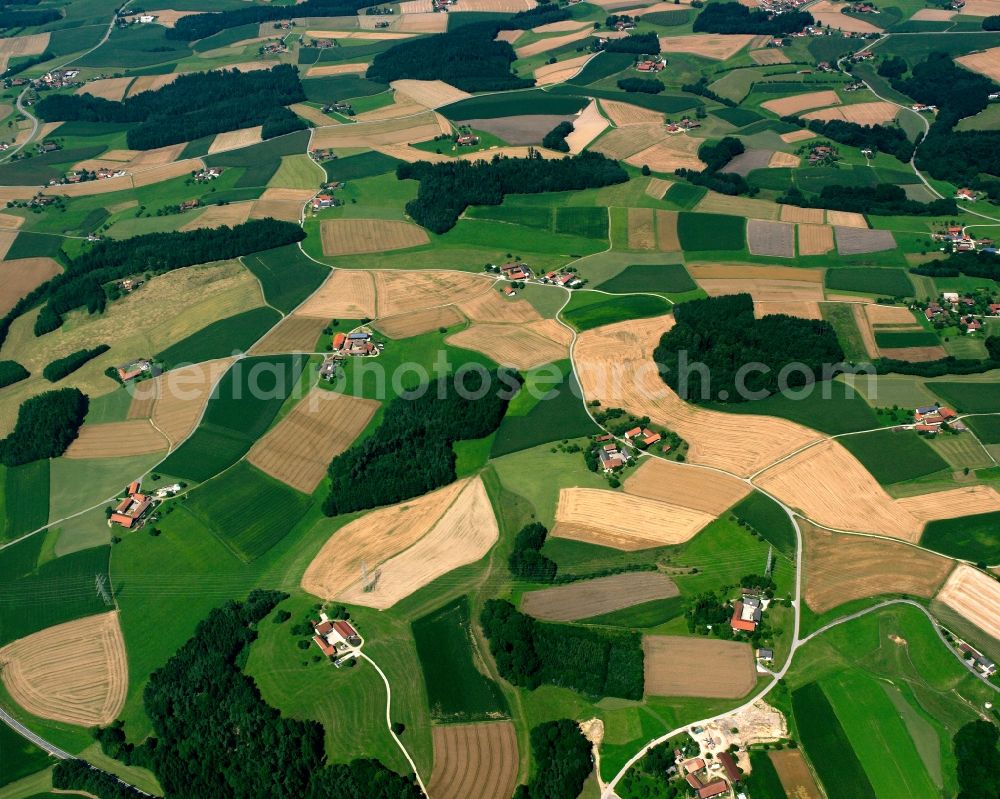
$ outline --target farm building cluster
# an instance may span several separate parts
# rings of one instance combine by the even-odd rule
[[[942,243],[941,251],[968,252],[983,251],[996,254],[997,250],[992,239],[986,237],[976,238],[968,234],[965,229],[959,226],[953,226],[944,231],[931,234],[934,240]],[[959,192],[970,191],[962,188]]]
[[[48,185],[73,184],[95,180],[103,180],[118,177],[122,177],[128,174],[126,170],[121,168],[113,169],[105,167],[101,167],[95,170],[75,170],[67,172],[62,180],[51,179]]]
[[[200,170],[192,172],[192,177],[195,182],[200,183],[209,182],[218,178],[221,176],[224,170],[222,167],[206,167]]]
[[[622,468],[631,460],[634,454],[626,447],[620,447],[611,434],[603,434],[595,438],[595,443],[598,447],[597,454],[599,464],[604,473],[610,473],[617,469]]]
[[[666,68],[666,59],[661,58],[657,60],[647,58],[639,61],[636,64],[636,69],[641,72],[657,73]]]
[[[958,414],[953,409],[936,405],[932,406],[919,407],[914,410],[914,422],[913,429],[922,433],[933,435],[945,429],[957,432],[961,432],[967,429],[966,425],[957,418]]]
[[[677,751],[674,759],[680,758],[677,764],[678,770],[699,799],[707,799],[730,794],[730,783],[735,785],[740,779],[742,775],[731,753],[724,751],[715,755],[714,760],[710,765],[705,758],[699,757],[684,759]]]
[[[996,302],[995,298],[986,293],[960,294],[956,292],[943,292],[937,300],[929,302],[922,308],[922,312],[927,321],[932,323],[936,330],[951,326],[957,326],[966,333],[975,333],[984,330],[984,319],[1000,317],[1000,303]]]
[[[671,134],[680,133],[691,130],[696,129],[701,127],[701,123],[688,117],[684,117],[678,122],[667,121],[665,125],[666,131]]]
[[[143,358],[134,360],[116,367],[116,372],[121,382],[125,383],[141,377],[154,377],[160,374],[162,371],[154,362],[148,359]],[[123,290],[128,291],[134,290],[135,285],[127,289],[123,287]]]
[[[125,529],[136,529],[144,524],[144,518],[155,506],[155,499],[150,495],[141,493],[141,484],[139,480],[135,480],[126,488],[126,496],[121,499],[110,514],[108,520],[109,526],[118,525]]]
[[[974,669],[985,677],[990,678],[997,674],[997,667],[995,663],[979,651],[964,641],[957,641],[957,648],[961,655],[970,665]]]
[[[756,595],[745,589],[742,595],[733,605],[733,612],[730,622],[730,627],[734,633],[745,632],[752,633],[756,631],[762,619],[763,612],[767,609],[768,600]]]
[[[350,622],[342,619],[330,620],[325,612],[321,612],[319,622],[313,622],[313,641],[327,657],[331,658],[335,666],[339,668],[347,661],[358,657],[364,642],[361,636]]]
[[[319,373],[321,378],[329,382],[334,380],[337,375],[338,364],[345,359],[351,357],[376,357],[384,348],[384,343],[374,341],[371,332],[365,329],[361,329],[350,333],[337,332],[333,337],[330,346],[330,352],[325,358]]]

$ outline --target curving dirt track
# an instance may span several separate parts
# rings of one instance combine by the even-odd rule
[[[230,366],[234,359],[226,358],[201,363],[167,372],[154,379],[142,382],[133,387],[133,398],[129,413],[131,417],[150,414],[155,426],[163,432],[173,446],[177,446],[196,426],[215,383]]]
[[[512,721],[439,726],[433,728],[434,766],[427,793],[435,799],[509,799],[515,788],[518,766],[517,736]]]

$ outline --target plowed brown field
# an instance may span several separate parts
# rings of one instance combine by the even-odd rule
[[[321,236],[324,255],[331,256],[379,252],[415,247],[429,243],[429,237],[424,229],[411,223],[391,220],[339,219],[321,222]]]
[[[311,296],[295,311],[295,315],[318,317],[328,321],[334,318],[346,318],[350,319],[375,318],[376,311],[375,283],[371,272],[356,270],[335,269],[316,292]]]
[[[101,424],[82,425],[78,437],[67,449],[64,456],[70,459],[109,458],[158,452],[167,449],[169,442],[147,421],[136,420]]]
[[[436,726],[432,728],[434,763],[428,794],[436,799],[509,799],[515,788],[518,768],[517,736],[513,724],[508,721],[474,724]]]
[[[815,224],[798,224],[798,246],[799,254],[804,256],[825,254],[833,249],[834,243],[833,228],[827,225]]]
[[[570,584],[526,592],[522,597],[521,610],[531,616],[551,621],[572,621],[590,618],[647,602],[679,596],[679,590],[674,582],[666,575],[658,572],[632,572],[576,582]]]
[[[718,698],[739,698],[747,694],[756,684],[756,669],[750,644],[699,637],[663,636],[643,636],[643,645],[645,656],[645,694],[659,696],[688,696]]]
[[[53,259],[45,256],[0,262],[0,314],[5,314],[24,296],[52,277],[61,272],[63,268]]]

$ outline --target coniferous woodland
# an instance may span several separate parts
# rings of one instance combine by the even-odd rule
[[[332,484],[322,510],[329,516],[400,502],[427,493],[454,481],[456,477],[453,442],[486,437],[497,429],[505,413],[509,399],[520,386],[521,377],[515,372],[500,368],[495,374],[470,371],[421,386],[409,395],[397,397],[387,407],[381,423],[374,434],[333,459],[328,471]]]
[[[782,121],[808,129],[818,135],[848,146],[860,148],[869,148],[875,151],[891,154],[904,163],[908,163],[913,156],[914,145],[900,126],[862,125],[842,120],[805,120],[796,116],[782,117]]]
[[[734,137],[725,137],[717,142],[706,142],[698,149],[698,157],[707,165],[701,172],[682,168],[675,171],[677,175],[696,185],[704,186],[713,191],[731,196],[757,193],[757,189],[751,187],[742,175],[722,171],[734,157],[746,151],[742,141]]]
[[[547,721],[531,729],[530,735],[533,769],[533,774],[528,784],[519,786],[513,799],[576,799],[581,793],[584,783],[593,769],[592,749],[591,744],[583,734],[577,722],[569,719]]]
[[[306,235],[301,227],[293,223],[266,218],[247,222],[231,228],[225,226],[184,232],[170,232],[146,234],[123,240],[104,240],[70,261],[69,267],[47,283],[43,295],[47,300],[35,322],[35,335],[42,335],[61,326],[64,313],[85,306],[92,314],[105,308],[108,299],[103,285],[136,274],[154,275],[205,262],[229,259],[301,240]]]
[[[574,128],[573,124],[567,121],[563,121],[545,135],[542,141],[542,146],[551,149],[562,152],[569,152],[569,145],[566,140],[567,136],[573,132]]]
[[[105,753],[129,764],[145,766],[155,773],[167,797],[228,797],[238,799],[417,799],[423,795],[413,779],[393,772],[375,760],[357,760],[348,765],[325,765],[324,731],[321,723],[285,718],[263,699],[255,682],[241,671],[250,645],[257,637],[256,627],[287,594],[275,591],[254,590],[244,602],[228,602],[199,623],[194,634],[163,667],[153,673],[143,693],[144,708],[152,723],[154,736],[138,747],[126,742],[120,723],[95,733]]]
[[[60,20],[62,16],[59,10],[50,8],[40,9],[16,9],[5,6],[0,8],[0,29],[22,28],[41,25]]]
[[[507,193],[525,194],[585,189],[626,182],[629,177],[617,162],[595,152],[587,151],[575,157],[547,160],[538,155],[526,158],[503,158],[496,155],[492,161],[431,163],[424,161],[413,163],[402,163],[397,166],[397,178],[420,180],[417,198],[407,203],[406,212],[419,224],[438,234],[451,230],[468,205],[499,205]]]
[[[602,51],[609,52],[654,55],[660,52],[659,38],[656,33],[650,32],[649,33],[635,34],[624,38],[607,40],[601,47]]]
[[[1000,255],[983,251],[972,253],[951,253],[946,258],[933,261],[913,267],[909,270],[911,273],[933,277],[956,277],[963,274],[971,277],[984,278],[1000,281]]]
[[[513,685],[533,690],[545,683],[572,689],[591,697],[618,697],[638,700],[642,698],[644,685],[644,657],[640,635],[636,633],[540,622],[520,612],[507,600],[496,599],[485,602],[480,621],[501,676]]]
[[[865,187],[842,185],[825,186],[816,198],[806,198],[796,186],[790,187],[783,196],[778,198],[778,202],[791,205],[882,215],[946,216],[957,213],[957,206],[954,199],[946,198],[923,203],[907,198],[903,188],[894,184],[881,183],[873,187]]]
[[[527,525],[520,530],[515,538],[513,549],[508,559],[508,567],[512,575],[519,579],[534,582],[553,582],[557,573],[557,564],[541,552],[547,536],[547,528],[540,523],[536,522]]]
[[[212,35],[226,29],[254,23],[283,20],[287,20],[290,15],[287,6],[255,5],[242,8],[195,14],[178,19],[173,28],[167,28],[165,35],[169,40],[192,41]],[[370,0],[307,0],[295,6],[295,17],[316,17],[355,16],[357,9],[371,5]]]
[[[659,79],[637,78],[620,78],[617,82],[618,87],[624,91],[632,93],[637,93],[658,94],[665,90],[665,85]]]
[[[19,408],[17,420],[11,434],[0,441],[0,463],[9,467],[17,466],[43,459],[60,457],[76,438],[89,406],[89,398],[76,388],[65,388],[39,394],[24,401]]]
[[[147,799],[147,795],[127,785],[112,774],[95,768],[85,761],[76,759],[57,762],[52,773],[53,788],[64,791],[84,791],[88,794],[103,799]]]
[[[284,105],[303,101],[305,97],[296,68],[283,63],[271,69],[241,73],[237,69],[185,74],[169,85],[155,91],[142,92],[118,102],[89,95],[48,94],[35,105],[38,115],[48,121],[75,121],[128,123],[127,140],[128,148],[145,150],[191,140],[212,134],[263,124],[262,136],[266,139],[306,127],[304,123]]]
[[[693,25],[693,32],[699,33],[742,34],[764,34],[779,36],[800,31],[807,26],[814,24],[814,19],[810,13],[802,11],[794,11],[773,15],[765,11],[753,10],[736,2],[710,3],[700,12]]]
[[[1000,730],[994,722],[978,719],[962,726],[953,738],[953,748],[957,766],[957,774],[960,791],[958,795],[959,799],[995,799],[1000,793]]]
[[[712,401],[743,402],[749,399],[745,394],[752,391],[754,398],[761,399],[779,390],[778,376],[784,366],[793,363],[803,364],[807,370],[795,369],[787,376],[786,387],[795,388],[832,376],[824,373],[824,368],[842,363],[844,355],[832,326],[826,321],[802,319],[778,313],[755,319],[752,297],[747,293],[695,300],[675,306],[676,325],[663,335],[653,355],[663,379],[682,399],[696,403]],[[681,379],[681,363],[703,364],[707,367],[708,385],[704,385],[699,369],[690,369],[686,380]],[[737,380],[740,369],[749,364],[760,364],[768,369],[753,369],[741,376],[742,387]]]
[[[109,350],[110,346],[106,344],[102,344],[94,348],[78,350],[62,358],[52,361],[43,368],[43,377],[51,382],[56,382],[77,370],[91,360]]]
[[[24,366],[17,362],[12,360],[2,360],[0,363],[0,388],[6,387],[29,377],[30,373]]]

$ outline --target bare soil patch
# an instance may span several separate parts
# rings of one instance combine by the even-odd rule
[[[664,140],[668,135],[661,121],[629,124],[609,131],[590,148],[604,154],[610,158],[621,159],[646,151],[653,145]],[[602,107],[607,107],[606,103],[602,103]]]
[[[789,63],[790,59],[782,50],[775,48],[768,48],[766,49],[750,51],[749,55],[754,62],[760,65],[772,65]]]
[[[141,382],[133,387],[133,408],[144,408],[152,401],[151,417],[155,426],[165,434],[174,447],[193,431],[201,417],[211,391],[215,384],[232,363],[232,359],[226,358],[192,365],[171,371],[151,380]]]
[[[127,90],[133,79],[132,77],[123,77],[119,78],[109,78],[90,81],[77,89],[74,93],[78,95],[87,94],[100,98],[112,101],[119,101],[123,99]]]
[[[321,236],[324,255],[333,256],[377,252],[409,248],[429,243],[429,237],[424,229],[411,223],[393,220],[361,219],[336,219],[321,222]]]
[[[868,229],[868,224],[863,214],[852,212],[826,210],[826,223],[832,225],[842,227],[850,227],[864,229]]]
[[[799,254],[804,256],[825,254],[833,249],[834,243],[833,230],[831,226],[815,224],[798,224],[798,242]]]
[[[464,123],[475,129],[482,130],[498,137],[512,145],[527,145],[540,143],[545,135],[560,123],[566,121],[574,121],[575,117],[568,115],[523,115],[488,119],[477,119],[469,120]],[[476,153],[476,157],[483,157],[483,153]]]
[[[294,314],[286,317],[274,327],[249,350],[252,355],[300,352],[311,353],[315,351],[318,340],[329,320]]]
[[[691,538],[715,518],[710,514],[680,505],[603,489],[563,488],[560,493],[556,516],[556,524],[551,534],[555,537],[571,539],[627,551],[634,551],[652,547],[683,543]]]
[[[254,206],[254,202],[239,202],[223,205],[214,205],[207,208],[179,229],[185,231],[203,228],[216,228],[222,226],[232,227],[241,224],[247,220]]]
[[[314,387],[278,424],[253,445],[247,456],[249,462],[271,476],[306,494],[311,494],[323,478],[332,459],[349,448],[374,415],[381,404],[377,401],[343,395]]]
[[[61,272],[62,268],[54,259],[45,257],[0,261],[0,313],[5,314],[15,305],[18,300],[52,277]],[[5,245],[9,249],[13,238]]]
[[[276,187],[266,188],[254,205],[249,217],[259,219],[269,217],[286,221],[298,222],[300,218],[304,204],[314,196],[315,192],[310,189],[297,189]]]
[[[630,572],[611,576],[576,582],[565,585],[526,592],[522,597],[521,610],[531,616],[550,621],[571,621],[589,618],[647,602],[679,596],[679,589],[669,577],[659,572]]]
[[[423,80],[398,80],[391,83],[391,87],[399,93],[408,97],[422,106],[429,108],[436,108],[466,99],[472,95],[442,81],[438,80],[427,81]],[[442,14],[436,14],[435,17],[446,17]]]
[[[756,670],[750,644],[699,637],[663,636],[643,636],[643,646],[645,657],[645,694],[659,696],[687,696],[734,699],[746,695],[756,684]]]
[[[80,429],[78,438],[71,443],[64,456],[70,459],[111,458],[159,452],[167,449],[168,441],[147,421],[135,420],[131,421],[84,425]]]
[[[792,258],[795,254],[795,226],[791,223],[749,219],[747,225],[747,241],[749,250],[752,254],[776,257]]]
[[[658,200],[661,200],[674,182],[660,178],[652,177],[649,181],[645,190],[646,195]]]
[[[427,270],[407,272],[381,270],[373,273],[378,296],[378,317],[399,315],[406,312],[455,303],[471,318],[470,313],[462,307],[465,301],[492,290],[494,281],[486,276],[471,273]]]
[[[305,75],[309,78],[334,75],[351,74],[364,74],[370,65],[367,63],[349,63],[347,64],[340,64],[317,66],[310,67]]]
[[[785,205],[780,205],[780,220],[785,222],[806,223],[820,225],[825,221],[824,217],[825,213],[823,209],[801,208],[797,206]]]
[[[801,160],[798,156],[780,151],[775,151],[772,155],[767,165],[768,168],[796,168],[800,166]]]
[[[943,347],[937,346],[931,346],[927,347],[887,348],[879,348],[880,354],[884,357],[896,360],[901,360],[915,362],[924,362],[938,360],[947,357],[947,352]]]
[[[804,115],[804,119],[835,120],[842,120],[862,125],[874,126],[886,124],[894,120],[900,108],[892,103],[881,101],[867,102],[819,110]]]
[[[821,286],[813,282],[758,279],[699,279],[697,283],[711,296],[720,296],[737,293],[750,293],[756,303],[799,303],[804,302],[817,303],[823,299],[823,291]]]
[[[804,129],[802,130],[794,131],[781,135],[780,138],[787,143],[794,143],[815,137],[815,134],[808,130]]]
[[[502,295],[496,289],[487,291],[478,291],[475,295],[468,299],[458,301],[456,306],[471,320],[477,322],[498,322],[502,323],[529,322],[540,320],[541,316],[529,302],[520,298],[508,298]]]
[[[574,131],[565,138],[571,154],[577,154],[581,152],[598,136],[607,128],[609,124],[606,118],[601,114],[596,100],[591,100],[588,106],[574,118],[571,121],[574,127]]]
[[[433,111],[428,110],[408,117],[377,120],[352,124],[334,125],[314,129],[311,141],[312,148],[363,147],[385,144],[399,144],[426,141],[442,133],[449,133],[450,127],[441,123]]]
[[[804,597],[811,610],[822,613],[853,600],[886,594],[908,594],[931,599],[954,567],[950,559],[906,545],[885,540],[829,532],[800,520],[804,542]]]
[[[994,47],[984,51],[958,57],[955,61],[970,70],[984,75],[996,82],[1000,81],[1000,47]],[[1000,3],[997,3],[997,10],[990,11],[991,15],[1000,13]],[[967,8],[969,4],[967,1],[965,13],[969,13]]]
[[[745,197],[736,197],[709,191],[696,207],[697,212],[726,214],[738,216],[744,216],[750,219],[758,219],[773,220],[777,219],[780,212],[778,205],[772,202]]]
[[[838,252],[842,255],[851,255],[872,253],[895,249],[896,243],[892,233],[886,230],[864,229],[853,227],[835,226],[834,230]]]
[[[761,318],[767,315],[776,314],[782,314],[807,319],[821,319],[822,315],[818,301],[780,301],[764,300],[754,302],[755,318]]]
[[[628,208],[628,248],[636,250],[651,250],[656,248],[654,214],[653,209],[643,208]]]
[[[684,36],[660,36],[660,44],[662,52],[688,53],[706,58],[723,61],[729,59],[749,44],[753,39],[753,35],[739,34],[696,34]]]
[[[522,47],[517,48],[516,54],[519,59],[523,59],[538,55],[590,37],[592,29],[589,25],[574,32],[561,35],[543,38]]]
[[[822,799],[823,795],[816,784],[815,780],[800,751],[796,749],[786,749],[779,751],[770,751],[769,756],[777,772],[781,783],[787,795],[796,799]]]
[[[949,578],[936,598],[994,638],[1000,639],[1000,583],[974,568],[965,564],[959,564]]]
[[[512,721],[502,721],[476,724],[436,726],[432,728],[434,764],[428,793],[436,799],[466,799],[473,797],[484,799],[508,799],[516,787],[518,766],[517,736]]]
[[[575,76],[593,55],[586,54],[550,64],[544,65],[535,70],[534,77],[538,86],[545,86],[563,82]],[[499,39],[504,32],[497,35]]]
[[[573,334],[556,320],[546,319],[534,322],[515,324],[476,323],[465,329],[449,336],[447,342],[453,345],[482,352],[498,363],[521,369],[528,369],[568,357]]]
[[[444,327],[451,327],[466,320],[454,305],[447,305],[379,319],[375,324],[376,328],[387,336],[394,339],[401,339],[414,336]]]
[[[640,124],[655,125],[662,131],[663,117],[662,113],[623,102],[601,99],[600,105],[617,127]]]
[[[866,316],[872,325],[915,325],[914,315],[907,307],[869,303],[864,306]]]
[[[700,170],[704,168],[704,163],[697,157],[697,151],[704,140],[695,138],[685,135],[672,135],[649,147],[624,159],[634,166],[648,166],[651,170],[662,173],[670,173],[682,168]],[[637,128],[625,128],[626,133]],[[600,139],[598,145],[604,140]]]
[[[655,213],[657,241],[657,249],[663,252],[678,252],[682,249],[678,238],[677,227],[678,213],[673,211],[665,211],[657,209]]]
[[[242,148],[262,142],[262,126],[255,127],[220,133],[216,135],[209,149],[209,154],[229,150]]]
[[[927,8],[923,8],[915,12],[910,18],[911,21],[949,21],[955,16],[957,12],[949,9]]]
[[[334,318],[347,318],[351,319],[374,318],[376,313],[375,283],[371,272],[357,270],[335,269],[315,293],[311,296],[295,311],[295,315],[319,317],[327,321]]]
[[[722,473],[694,468],[658,458],[648,458],[624,481],[623,490],[628,494],[670,503],[715,516],[719,516],[746,496],[751,490],[745,483]]]
[[[991,16],[1000,14],[1000,0],[967,0],[966,4],[962,10],[962,14],[970,16]]]
[[[823,90],[784,97],[762,103],[762,107],[780,116],[790,116],[809,109],[840,104],[840,98],[834,90]]]
[[[733,158],[725,167],[724,171],[726,172],[738,174],[745,177],[752,171],[756,169],[767,168],[772,157],[775,151],[764,149],[747,149],[742,153]]]
[[[124,705],[128,684],[128,669],[125,646],[116,611],[79,619],[52,627],[18,640],[0,649],[0,676],[6,689],[21,708],[38,717],[84,727],[111,724]]]

